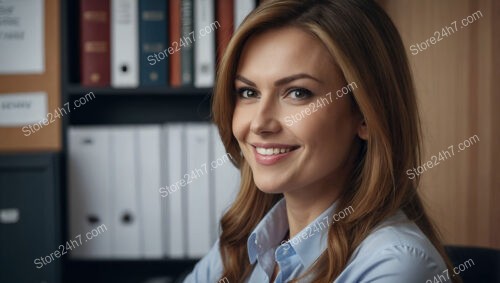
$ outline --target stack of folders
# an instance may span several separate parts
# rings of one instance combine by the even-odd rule
[[[219,219],[238,193],[240,177],[239,172],[230,161],[230,155],[226,153],[216,127],[208,123],[172,123],[163,125],[127,126],[76,126],[69,129],[69,154],[68,158],[69,186],[69,227],[71,240],[81,234],[83,244],[70,252],[72,258],[81,259],[97,258],[104,259],[120,259],[199,258],[206,254],[219,236]],[[107,227],[106,231],[85,237],[103,223]]]
[[[199,87],[211,87],[214,82],[216,59],[220,57],[235,29],[256,6],[256,0],[88,0],[80,0],[80,52],[81,84],[85,86],[111,86],[121,88],[131,88],[141,86],[171,86],[176,87],[185,85]]]

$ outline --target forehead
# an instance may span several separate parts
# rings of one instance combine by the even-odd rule
[[[323,43],[316,37],[300,28],[296,27],[284,27],[265,31],[251,36],[245,44],[238,65],[238,74],[250,76],[269,78],[290,75],[288,74],[305,72],[320,77],[328,76],[328,73],[335,72],[336,67],[333,59]]]

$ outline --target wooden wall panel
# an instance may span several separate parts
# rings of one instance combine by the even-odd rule
[[[421,189],[431,215],[438,224],[446,243],[483,246],[500,248],[500,208],[500,175],[495,173],[495,168],[499,168],[500,152],[496,144],[500,136],[500,115],[496,107],[500,106],[499,90],[495,86],[495,80],[499,80],[500,56],[498,52],[500,48],[499,32],[500,24],[500,4],[492,0],[426,0],[416,1],[387,0],[379,2],[387,11],[397,26],[403,38],[414,74],[423,126],[424,148],[423,162],[427,162],[432,156],[454,144],[455,155],[431,169],[423,173]],[[458,31],[415,55],[410,50],[411,45],[425,41],[446,26],[451,26],[452,21],[457,21]],[[483,17],[466,27],[460,28],[460,21],[477,11],[481,11]],[[479,136],[480,141],[461,152],[457,152],[458,144],[475,135]]]
[[[491,125],[490,125],[492,132],[492,148],[491,168],[493,177],[491,181],[492,195],[491,203],[493,204],[490,225],[500,226],[500,207],[499,203],[500,199],[500,174],[494,171],[500,167],[500,148],[495,141],[500,141],[500,129],[499,131],[500,112],[498,108],[500,105],[500,89],[496,85],[497,81],[500,77],[500,57],[497,52],[500,50],[500,3],[496,0],[492,5],[492,18],[496,20],[492,24],[493,28],[492,35],[492,51],[494,55],[491,61],[492,63],[492,79],[491,83],[493,92],[490,107],[492,109]],[[500,247],[500,238],[497,226],[496,230],[492,229],[490,232],[490,238],[492,238],[493,246]]]
[[[59,0],[44,0],[45,14],[44,13],[45,26],[45,71],[43,74],[31,75],[0,75],[0,94],[5,93],[44,91],[48,94],[48,107],[47,111],[53,113],[61,104],[60,91],[61,93],[60,52],[60,4]],[[0,152],[53,151],[57,151],[61,150],[61,130],[62,120],[56,118],[55,122],[43,127],[41,130],[28,136],[24,136],[21,127],[17,128],[4,128],[0,127]]]

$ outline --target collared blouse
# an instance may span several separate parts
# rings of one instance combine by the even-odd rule
[[[446,269],[445,262],[431,243],[414,222],[410,221],[401,210],[394,215],[388,218],[369,234],[355,250],[344,269],[334,282],[339,283],[365,282],[380,283],[421,283],[434,282],[434,277],[442,274]],[[240,282],[258,283],[269,282],[277,263],[279,267],[279,271],[274,282],[287,282],[303,275],[327,248],[327,233],[331,225],[345,217],[349,210],[345,210],[334,213],[338,201],[333,204],[299,233],[286,242],[282,241],[289,229],[286,210],[286,202],[283,198],[273,207],[259,223],[248,238],[247,245],[249,261],[255,266],[249,277],[241,280]],[[219,241],[215,242],[209,253],[198,262],[191,273],[185,278],[184,283],[192,283],[219,282],[223,269],[219,248]],[[300,282],[311,282],[307,277]]]

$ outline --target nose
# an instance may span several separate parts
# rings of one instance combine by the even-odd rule
[[[255,110],[254,116],[251,122],[250,129],[254,134],[259,135],[263,135],[276,133],[281,130],[281,125],[278,118],[279,106],[279,97],[272,95],[262,95]]]

